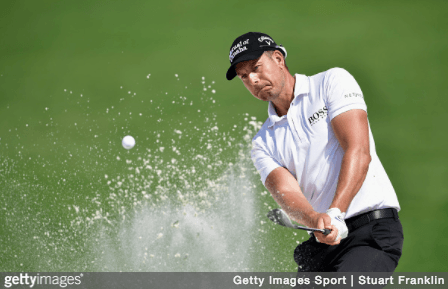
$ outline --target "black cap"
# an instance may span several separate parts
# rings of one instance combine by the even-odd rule
[[[272,38],[268,35],[263,33],[257,32],[249,32],[242,35],[235,39],[230,48],[229,58],[231,65],[226,74],[226,79],[231,80],[236,76],[235,67],[238,63],[259,58],[265,51],[278,50],[284,55],[285,59],[287,55],[286,49],[282,46],[276,44]]]

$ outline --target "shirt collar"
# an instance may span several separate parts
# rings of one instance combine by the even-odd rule
[[[290,107],[295,105],[300,98],[298,97],[299,95],[308,94],[309,92],[309,81],[307,75],[295,74],[295,79],[296,79],[295,83],[294,92],[294,98],[291,103]],[[269,122],[268,127],[272,127],[272,126],[286,117],[286,115],[279,117],[276,112],[276,111],[272,102],[269,102],[268,110]],[[289,109],[288,112],[289,114]]]

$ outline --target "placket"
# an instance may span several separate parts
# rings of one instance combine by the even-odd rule
[[[299,106],[298,105],[294,103],[295,104],[291,104],[289,111],[287,115],[288,122],[290,123],[292,134],[294,137],[295,142],[300,145],[306,143],[306,137],[302,129],[301,115],[298,115],[298,110]]]

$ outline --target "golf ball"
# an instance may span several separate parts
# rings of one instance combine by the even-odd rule
[[[125,136],[122,140],[122,146],[126,149],[130,149],[134,147],[135,145],[135,139],[131,136],[127,135],[129,136]]]

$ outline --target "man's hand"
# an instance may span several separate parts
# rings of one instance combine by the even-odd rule
[[[331,220],[331,224],[337,227],[338,231],[338,238],[339,238],[343,239],[347,237],[348,233],[348,229],[345,223],[345,213],[343,213],[337,208],[331,208],[326,211],[326,214],[330,216]]]
[[[332,230],[330,234],[326,236],[321,233],[315,233],[316,238],[318,242],[324,243],[330,245],[336,245],[340,243],[340,240],[345,238],[348,234],[348,229],[344,221],[345,213],[341,213],[341,211],[337,208],[331,208],[324,214],[317,214],[317,228],[322,229],[326,228]]]
[[[338,236],[338,231],[337,227],[331,224],[331,217],[325,213],[320,213],[322,214],[317,214],[315,220],[316,225],[314,227],[318,228],[319,229],[327,229],[331,230],[331,233],[327,235],[323,235],[325,234],[319,232],[315,232],[313,233],[316,238],[317,242],[324,243],[328,245],[337,245],[339,244],[341,239]]]

